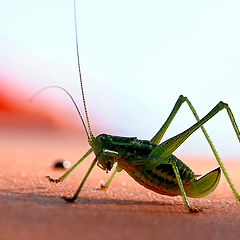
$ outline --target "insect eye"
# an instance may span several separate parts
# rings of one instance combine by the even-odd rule
[[[102,144],[104,141],[104,137],[100,137],[99,139],[99,143]]]

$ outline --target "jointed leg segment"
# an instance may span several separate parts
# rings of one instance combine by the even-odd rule
[[[78,195],[81,190],[81,189],[83,186],[87,178],[95,165],[97,161],[97,156],[92,163],[89,169],[83,179],[80,185],[73,196],[74,197],[62,197],[68,202],[74,202],[78,196]]]
[[[184,201],[185,207],[191,212],[197,212],[200,210],[191,207],[188,201],[187,195],[185,190],[183,184],[179,170],[176,163],[174,159],[168,158],[159,158],[161,157],[153,159],[153,158],[144,159],[133,161],[136,165],[141,165],[141,168],[144,170],[152,170],[156,168],[156,166],[161,165],[168,164],[166,165],[171,165],[174,171],[177,181],[180,191]]]
[[[181,178],[179,171],[175,162],[171,162],[171,164],[173,168],[175,175],[177,179],[180,190],[184,201],[185,206],[189,211],[190,212],[199,212],[199,209],[192,208],[189,203],[187,197],[183,184]]]
[[[49,176],[46,176],[46,179],[47,177],[49,181],[56,183],[63,181],[80,163],[88,156],[93,152],[93,148],[92,148],[90,149],[89,149],[87,153],[78,161],[65,173],[59,178],[58,179],[54,179]]]
[[[221,160],[206,131],[202,125],[224,108],[226,109],[234,129],[239,141],[240,141],[240,133],[233,115],[231,110],[226,103],[220,102],[204,117],[200,120],[197,114],[190,101],[186,97],[180,96],[168,118],[162,127],[157,134],[153,137],[151,141],[156,143],[160,142],[164,134],[177,112],[184,101],[187,102],[197,121],[198,122],[185,131],[159,145],[151,154],[150,157],[154,158],[155,157],[162,157],[160,158],[168,157],[172,153],[196,130],[201,127],[202,130],[215,156],[228,182],[231,188],[236,199],[240,200],[240,197],[232,183],[223,165]]]

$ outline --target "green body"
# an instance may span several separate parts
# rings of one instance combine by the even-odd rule
[[[111,168],[107,169],[107,166],[112,166],[116,161],[120,168],[124,170],[138,183],[151,190],[160,194],[171,196],[181,195],[181,191],[179,187],[177,178],[171,164],[162,164],[158,162],[156,163],[152,163],[150,156],[152,152],[158,145],[147,140],[140,140],[134,137],[124,137],[101,134],[96,139],[101,141],[102,149],[106,149],[119,154],[112,156],[106,156],[106,154],[100,154],[98,158],[102,168],[107,170],[111,170]],[[196,175],[194,173],[188,166],[175,156],[172,153],[166,160],[170,162],[175,162],[180,174],[183,185],[188,197],[204,197],[215,189],[220,179],[220,169],[215,170],[207,174],[208,178],[204,177],[205,180],[203,184],[203,178],[196,179]],[[209,178],[211,175],[211,182]],[[95,154],[99,154],[96,151]]]
[[[147,188],[158,193],[166,195],[173,196],[181,194],[179,188],[177,180],[175,174],[171,165],[161,164],[151,167],[151,169],[147,169],[146,166],[148,166],[148,162],[144,161],[144,164],[141,164],[141,160],[147,160],[153,149],[158,145],[146,140],[140,140],[136,138],[129,138],[125,137],[113,136],[103,134],[97,137],[97,139],[103,137],[108,140],[106,145],[107,149],[114,151],[119,153],[119,156],[113,157],[113,161],[118,163],[118,166],[124,170],[137,182]],[[184,185],[194,179],[194,174],[192,170],[180,160],[173,155],[169,156],[176,161]]]

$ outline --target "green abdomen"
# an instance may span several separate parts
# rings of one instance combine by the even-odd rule
[[[149,189],[160,194],[171,196],[181,195],[181,194],[175,174],[171,165],[169,164],[160,164],[152,170],[148,170],[144,169],[140,166],[131,165],[128,161],[120,160],[118,163],[120,167],[124,169],[132,178],[140,184]],[[194,178],[194,174],[192,170],[185,164],[181,160],[177,158],[173,155],[169,156],[176,162],[183,184],[186,185]]]

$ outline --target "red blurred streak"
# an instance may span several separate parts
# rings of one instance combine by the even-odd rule
[[[72,128],[76,129],[76,125],[73,121],[66,117],[65,109],[58,110],[48,106],[48,102],[45,101],[41,103],[37,102],[29,102],[28,99],[34,91],[34,89],[31,93],[27,93],[26,89],[22,86],[15,84],[8,79],[0,76],[0,128],[5,127],[16,128],[16,127],[29,129],[30,130],[35,129],[58,130],[62,130]]]

